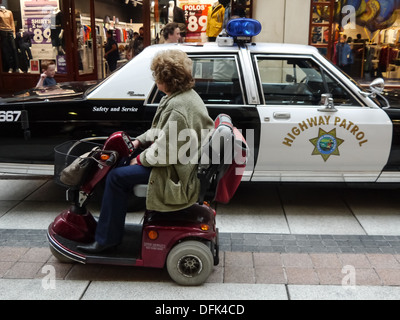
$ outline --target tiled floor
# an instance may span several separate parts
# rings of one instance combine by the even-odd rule
[[[232,289],[253,291],[253,285],[262,293],[254,298],[296,298],[300,299],[318,297],[325,293],[327,298],[373,298],[377,295],[385,299],[389,295],[400,298],[400,198],[397,190],[383,190],[304,188],[261,184],[242,186],[230,205],[217,205],[217,223],[221,236],[221,261],[209,278],[206,286],[187,293],[197,297],[208,296],[205,290],[211,288],[223,298],[238,297],[238,292],[231,294]],[[61,292],[71,292],[73,299],[89,298],[115,290],[115,297],[124,296],[120,288],[132,289],[143,286],[142,297],[155,282],[158,290],[167,298],[171,291],[180,296],[165,270],[110,266],[71,264],[60,264],[51,254],[45,239],[46,230],[49,224],[68,204],[64,198],[64,189],[47,180],[0,180],[0,286],[10,294],[0,293],[0,298],[9,298],[19,294],[29,287],[46,278],[49,272],[54,272],[60,289],[59,295],[52,296],[38,287],[36,291],[43,297],[63,297]],[[138,223],[142,217],[142,212],[128,214],[127,223]],[[96,216],[99,212],[99,205],[93,202],[89,208]],[[343,292],[343,288],[356,286],[360,290]],[[373,288],[382,288],[378,292]]]
[[[217,206],[218,218],[218,226],[223,233],[289,234],[326,235],[363,235],[396,236],[400,235],[400,198],[397,190],[383,190],[303,187],[279,186],[264,184],[242,185],[230,204]],[[0,229],[46,229],[51,220],[69,205],[65,200],[65,189],[55,185],[52,181],[38,180],[0,180]],[[127,222],[139,222],[142,217],[142,212],[127,214]],[[89,207],[95,215],[99,213],[99,204],[94,202]]]
[[[400,286],[400,255],[380,254],[324,254],[272,253],[226,252],[221,254],[221,263],[214,270],[207,283],[285,284],[292,285],[321,285],[376,286]],[[74,263],[59,263],[51,254],[48,248],[36,248],[0,247],[0,279],[37,279],[43,278],[48,274],[49,266],[54,267],[56,279],[63,280],[116,281],[138,281],[171,282],[166,270],[136,268],[132,267],[100,266],[92,265],[88,266]]]

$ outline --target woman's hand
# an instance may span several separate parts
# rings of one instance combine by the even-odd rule
[[[133,144],[133,148],[136,150],[140,148],[140,144],[139,140],[135,140],[131,143]]]
[[[140,147],[140,142],[139,140],[136,140],[132,141],[132,142],[134,150],[138,150]],[[138,163],[136,157],[132,159],[130,163],[130,165],[138,165]]]
[[[138,164],[137,159],[136,157],[132,159],[130,163],[131,166],[137,165]]]

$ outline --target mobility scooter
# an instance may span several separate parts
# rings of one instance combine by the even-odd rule
[[[216,119],[214,130],[210,133],[202,147],[198,173],[201,184],[201,191],[198,203],[187,209],[175,212],[164,213],[145,210],[141,225],[126,225],[123,241],[114,251],[97,254],[86,254],[77,247],[83,243],[93,243],[97,222],[86,206],[95,188],[122,159],[129,158],[134,151],[130,137],[125,132],[117,132],[111,135],[102,146],[85,141],[70,141],[55,147],[55,178],[57,183],[67,187],[67,200],[71,202],[70,208],[64,211],[49,225],[47,235],[51,250],[54,256],[61,261],[68,262],[74,261],[86,264],[102,264],[159,268],[166,267],[171,278],[178,284],[190,286],[203,284],[212,272],[213,266],[219,264],[218,230],[216,226],[216,211],[207,203],[218,202],[227,203],[233,195],[239,185],[245,168],[249,150],[245,140],[241,134],[233,125],[229,116],[221,115]],[[146,185],[135,186],[134,194],[145,196]],[[75,167],[79,168],[76,172],[70,168]]]

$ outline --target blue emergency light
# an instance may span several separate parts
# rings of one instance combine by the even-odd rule
[[[261,33],[262,27],[261,23],[258,20],[246,18],[240,18],[236,19],[232,19],[227,25],[226,30],[229,36],[236,38],[250,38],[256,36]]]

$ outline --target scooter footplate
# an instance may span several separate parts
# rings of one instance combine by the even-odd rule
[[[114,249],[98,254],[89,254],[82,251],[77,248],[81,243],[66,239],[56,234],[52,235],[54,239],[58,243],[57,247],[57,251],[59,251],[66,256],[75,256],[82,257],[79,262],[90,264],[101,264],[135,266],[136,262],[140,258],[142,227],[141,225],[127,225],[125,228],[125,234],[122,243]],[[72,259],[77,261],[79,259]]]

